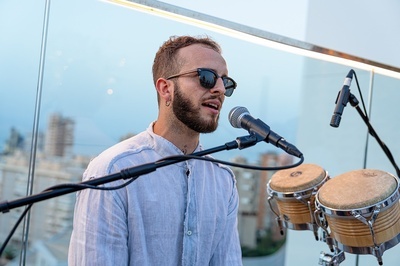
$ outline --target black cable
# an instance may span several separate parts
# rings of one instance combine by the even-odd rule
[[[43,192],[48,191],[56,189],[71,188],[93,189],[98,190],[109,191],[113,190],[117,190],[126,186],[133,182],[137,177],[130,177],[132,178],[128,181],[118,186],[110,187],[96,186],[84,184],[62,184],[53,186],[41,192]]]
[[[17,221],[13,228],[8,236],[0,249],[0,258],[2,254],[11,238],[15,232],[21,222],[32,206],[34,204],[31,204],[27,206],[24,211],[21,215],[19,219]]]
[[[357,90],[358,89],[361,101],[364,111],[364,113],[368,121],[369,121],[368,112],[367,114],[366,108],[362,94],[358,80],[357,76],[355,71],[353,72],[357,86]]]
[[[300,161],[294,164],[285,166],[268,167],[254,166],[241,164],[230,162],[219,160],[209,157],[203,157],[192,155],[178,155],[174,156],[167,157],[164,159],[173,159],[171,160],[177,159],[188,158],[207,161],[214,162],[235,167],[237,167],[247,169],[265,171],[275,171],[292,168],[297,166],[303,163],[304,162],[304,158],[305,157],[301,156]]]
[[[397,176],[400,177],[400,170],[390,150],[386,145],[380,138],[370,123],[369,120],[368,114],[366,110],[360,87],[358,81],[357,76],[355,72],[353,72],[357,85],[357,86],[362,104],[363,105],[364,113],[362,113],[362,112],[358,106],[358,101],[355,97],[354,95],[350,95],[350,100],[349,100],[352,106],[355,107],[363,119],[367,126],[369,134],[376,139],[376,140],[381,147],[384,152],[395,169],[396,173]]]

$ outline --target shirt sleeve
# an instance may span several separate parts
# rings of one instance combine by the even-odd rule
[[[231,266],[242,265],[242,258],[241,249],[238,230],[238,221],[237,216],[239,204],[239,197],[238,192],[236,186],[236,182],[233,182],[232,195],[229,204],[229,210],[226,224],[224,232],[222,237],[216,248],[216,249],[209,265],[217,266],[218,265],[229,265]]]
[[[70,244],[68,258],[68,265],[127,265],[129,261],[128,255],[127,232],[126,212],[121,202],[116,196],[115,191],[106,191],[100,190],[86,189],[78,192],[75,210],[73,228]]]

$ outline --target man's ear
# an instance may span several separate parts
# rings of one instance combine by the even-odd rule
[[[164,78],[159,78],[156,82],[156,89],[160,97],[161,101],[166,102],[171,101],[173,93],[174,86],[172,82]]]

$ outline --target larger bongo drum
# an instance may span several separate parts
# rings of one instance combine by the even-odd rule
[[[314,218],[315,204],[315,196],[318,190],[329,178],[328,174],[324,169],[317,165],[313,164],[303,164],[293,168],[277,171],[271,178],[267,185],[267,191],[270,196],[268,200],[269,200],[271,208],[277,216],[277,219],[279,226],[283,226],[289,229],[298,230],[313,230],[317,239],[317,234],[316,232],[318,228]],[[275,198],[278,206],[279,212],[273,210],[271,203],[272,198]]]
[[[359,254],[372,254],[376,256],[381,263],[381,257],[384,251],[392,247],[398,243],[400,239],[400,216],[399,193],[399,184],[398,179],[389,173],[378,170],[365,169],[348,172],[331,179],[320,188],[316,196],[316,204],[317,212],[322,212],[325,218],[330,231],[330,235],[335,241],[339,249],[350,253]]]

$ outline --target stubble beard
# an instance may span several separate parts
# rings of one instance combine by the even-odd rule
[[[175,83],[174,100],[172,104],[173,111],[178,120],[179,120],[189,128],[199,133],[209,133],[214,132],[218,126],[219,114],[216,120],[208,121],[202,118],[200,112],[193,104],[190,99],[184,96],[181,91],[179,87]]]

